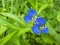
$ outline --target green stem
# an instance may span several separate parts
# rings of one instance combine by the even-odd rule
[[[6,1],[2,0],[2,5],[4,10],[5,8],[5,3],[4,2]]]

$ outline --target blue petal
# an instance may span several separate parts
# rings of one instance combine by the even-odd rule
[[[41,30],[42,33],[47,34],[48,33],[48,29],[49,28],[45,27]]]
[[[45,19],[41,17],[37,17],[35,20],[35,24],[38,24],[36,25],[41,26],[46,23],[46,20]]]
[[[24,19],[26,23],[29,23],[32,19],[32,17],[30,17],[27,15],[23,17],[25,18]]]
[[[33,16],[36,15],[37,12],[35,10],[31,9],[29,9],[28,14],[25,16],[24,17],[25,22],[28,23],[32,20]]]
[[[36,15],[37,13],[35,10],[31,9],[30,8],[27,15],[33,16],[32,17]]]
[[[32,30],[34,33],[38,35],[39,33],[40,35],[40,31],[38,26],[37,25],[33,25]]]

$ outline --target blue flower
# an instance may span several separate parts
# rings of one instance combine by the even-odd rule
[[[40,34],[40,31],[38,26],[37,25],[33,25],[32,27],[32,31],[36,34],[38,34],[36,35]]]
[[[45,27],[40,30],[39,27],[40,26],[35,25],[32,27],[32,31],[36,34],[37,34],[37,35],[41,33],[46,34],[48,33],[48,29],[49,28]]]
[[[45,27],[41,29],[38,29],[44,24],[46,24],[46,20],[45,19],[41,17],[37,17],[34,22],[35,23],[32,27],[32,31],[36,34],[38,34],[42,33],[47,34],[48,33],[48,29],[49,28]]]
[[[46,23],[46,20],[45,19],[41,17],[37,17],[35,20],[35,24],[38,24],[36,25],[41,26]]]
[[[31,29],[32,29],[32,31],[36,34],[40,34],[41,32],[45,34],[49,33],[48,32],[48,28],[46,27],[45,27],[41,29],[38,29],[44,24],[46,24],[46,20],[45,19],[41,17],[37,17],[34,21],[34,24]],[[25,16],[24,17],[25,22],[28,23],[32,20],[33,16],[34,16],[38,13],[34,10],[33,9],[29,9],[28,14]]]
[[[24,17],[25,22],[28,23],[32,20],[33,16],[35,16],[37,12],[35,10],[31,9],[29,9],[28,14],[25,16]]]
[[[48,32],[48,28],[47,27],[43,27],[45,28],[42,28],[41,32],[45,34],[49,33]]]
[[[28,14],[26,15],[35,16],[37,14],[36,10],[32,9],[29,9]]]
[[[28,23],[31,21],[32,17],[32,16],[26,15],[25,17],[24,15],[24,20],[27,24]]]

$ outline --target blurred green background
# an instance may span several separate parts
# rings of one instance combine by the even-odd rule
[[[60,45],[60,0],[0,0],[0,45]],[[23,19],[23,18],[27,13],[29,9],[30,8],[35,9],[37,11],[37,15],[35,16],[40,16],[46,19],[47,21],[46,26],[48,27],[49,31],[49,33],[48,34],[44,34],[36,35],[31,31],[30,27],[32,24],[32,22],[31,22],[28,24],[25,23]]]

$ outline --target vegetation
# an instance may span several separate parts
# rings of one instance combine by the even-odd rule
[[[0,0],[0,45],[60,45],[60,0]],[[48,28],[48,34],[42,34],[42,33],[38,35],[34,34],[31,28],[31,27],[33,24],[33,20],[30,21],[32,22],[27,23],[25,22],[23,17],[29,12],[27,11],[31,8],[37,11],[37,15],[36,13],[35,17],[39,16],[45,18],[46,20],[46,24],[45,24]]]

